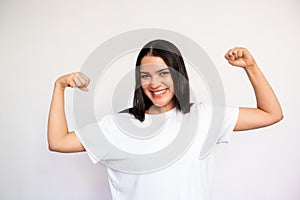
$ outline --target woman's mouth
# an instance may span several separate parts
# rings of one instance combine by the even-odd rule
[[[151,91],[153,97],[157,97],[155,98],[163,96],[167,91],[168,89],[167,88],[165,89],[159,90]]]

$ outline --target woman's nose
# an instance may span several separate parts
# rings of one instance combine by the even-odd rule
[[[161,83],[160,77],[153,77],[151,80],[150,85],[148,85],[152,88],[156,88],[160,87]]]

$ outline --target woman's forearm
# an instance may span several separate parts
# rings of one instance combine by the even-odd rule
[[[280,104],[273,90],[263,74],[257,65],[256,63],[255,65],[254,65],[250,67],[244,68],[248,76],[254,90],[257,104],[257,108],[263,111],[269,115],[270,116],[270,120],[279,121],[283,116]]]

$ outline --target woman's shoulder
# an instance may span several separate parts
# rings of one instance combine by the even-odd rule
[[[214,106],[212,103],[198,102],[193,102],[195,103],[191,103],[191,110],[206,111],[212,110]]]
[[[99,122],[107,122],[117,119],[115,118],[122,119],[120,118],[125,119],[132,119],[135,117],[129,112],[129,108],[127,109],[125,109],[118,112],[117,113],[113,113],[107,114],[100,118],[101,119],[97,121]]]
[[[196,112],[204,114],[206,113],[209,114],[222,114],[234,113],[238,112],[238,107],[227,105],[222,105],[210,103],[200,102],[196,102],[198,103],[193,103],[193,105],[191,107],[191,112]]]
[[[225,109],[236,108],[238,107],[227,105],[223,105],[211,103],[201,102],[197,102],[195,103],[191,103],[191,108],[206,109],[214,109],[223,108]]]

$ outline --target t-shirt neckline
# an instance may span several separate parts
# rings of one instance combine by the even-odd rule
[[[145,113],[145,118],[154,118],[158,117],[157,118],[161,117],[165,117],[167,118],[171,116],[176,113],[177,109],[175,106],[174,108],[173,108],[168,111],[162,113],[156,114],[149,114]]]

